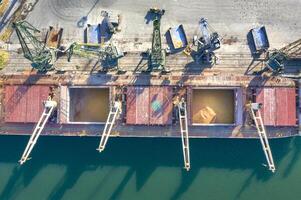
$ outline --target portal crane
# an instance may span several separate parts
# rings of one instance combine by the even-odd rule
[[[207,19],[203,18],[201,18],[199,22],[200,31],[201,33],[201,37],[195,41],[197,43],[198,49],[197,51],[198,59],[199,60],[205,63],[214,64],[215,64],[216,60],[216,57],[214,53],[215,50],[220,48],[221,42],[220,43],[220,38],[217,32],[214,31],[209,25]]]
[[[118,66],[118,59],[124,56],[124,52],[120,51],[116,46],[111,43],[107,45],[103,46],[101,44],[97,44],[81,43],[73,42],[66,51],[67,53],[68,61],[70,62],[73,55],[76,55],[82,57],[91,58],[95,58],[102,62],[107,66],[113,66],[119,69]]]
[[[51,70],[53,67],[54,62],[56,59],[56,54],[55,50],[52,50],[46,47],[46,44],[38,40],[33,34],[40,33],[40,31],[26,21],[18,21],[20,22],[15,22],[13,23],[13,27],[16,31],[19,40],[21,45],[24,56],[26,58],[32,62],[32,67],[38,70],[39,71],[43,72]],[[28,45],[29,43],[30,47]]]
[[[301,39],[297,40],[284,47],[279,50],[273,50],[275,51],[269,53],[267,62],[265,64],[265,68],[261,71],[269,71],[276,75],[284,72],[285,67],[284,65],[286,61],[293,60],[301,60]]]
[[[150,8],[149,12],[154,14],[155,18],[153,22],[153,27],[152,44],[152,48],[147,51],[148,57],[148,67],[147,71],[151,72],[152,71],[166,71],[165,66],[165,62],[166,52],[163,48],[162,50],[161,35],[160,30],[161,16],[164,15],[165,11],[157,8]]]

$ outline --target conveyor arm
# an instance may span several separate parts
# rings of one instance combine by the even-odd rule
[[[178,105],[178,109],[180,122],[181,136],[182,140],[182,144],[184,161],[184,167],[188,172],[190,169],[190,156],[189,143],[189,139],[187,114],[186,102],[183,99]]]
[[[39,137],[45,126],[54,109],[57,105],[58,104],[54,101],[46,100],[44,106],[44,110],[33,132],[27,145],[21,158],[19,162],[20,162],[21,165],[25,163],[27,161],[30,154]]]
[[[117,117],[121,112],[121,102],[117,101],[115,101],[113,106],[112,106],[106,122],[101,138],[101,140],[99,146],[97,150],[100,152],[102,152],[104,150],[109,137],[110,137],[111,132],[117,118]]]
[[[265,126],[264,126],[260,110],[261,106],[259,103],[251,103],[250,107],[252,118],[254,119],[257,130],[262,146],[263,150],[265,154],[266,159],[268,163],[269,169],[270,170],[273,172],[275,172],[276,168],[275,167],[271,150],[269,144],[268,139],[266,133]],[[256,111],[258,115],[256,117]]]

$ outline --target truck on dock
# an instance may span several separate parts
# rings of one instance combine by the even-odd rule
[[[270,46],[265,26],[261,26],[256,28],[251,29],[252,40],[253,40],[254,45],[254,49],[253,53],[255,54],[259,54],[264,52],[268,50]]]
[[[89,24],[88,24],[86,29],[85,32],[85,37],[84,39],[85,43],[92,44],[99,44],[101,41],[100,28],[100,24],[93,25]]]
[[[177,49],[185,48],[188,44],[186,35],[184,29],[183,25],[182,24],[174,28],[169,28],[168,33],[169,38],[170,36],[171,45],[174,50],[179,50]]]

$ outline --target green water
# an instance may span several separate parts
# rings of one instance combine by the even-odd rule
[[[99,138],[85,138],[41,137],[32,154],[33,159],[19,167],[17,162],[26,144],[28,137],[0,136],[0,199],[40,200],[49,199],[81,200],[90,199],[127,199],[132,200],[163,199],[204,199],[221,200],[228,199],[257,200],[261,199],[268,200],[296,200],[301,199],[301,138],[272,140],[271,144],[277,169],[276,174],[271,174],[262,164],[265,160],[258,140],[204,139],[191,139],[191,154],[192,170],[187,173],[182,167],[182,152],[180,139],[141,139],[111,138],[106,149],[101,155],[95,150],[98,144]]]

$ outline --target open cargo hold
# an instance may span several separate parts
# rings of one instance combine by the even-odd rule
[[[243,97],[241,88],[194,88],[189,90],[188,96],[190,104],[189,111],[190,115],[190,122],[194,125],[206,125],[210,124],[231,125],[242,125],[243,105]]]
[[[102,41],[101,40],[100,25],[98,24],[96,25],[92,25],[88,24],[88,25],[85,32],[85,42],[91,44],[98,44]]]
[[[33,123],[38,121],[42,113],[44,108],[43,101],[46,101],[50,92],[50,87],[46,85],[34,85],[30,86],[24,85],[4,85],[4,110],[5,114],[4,121],[7,122],[16,122],[29,123]]]
[[[110,102],[110,88],[95,87],[79,86],[75,87],[61,86],[60,93],[60,123],[95,123],[95,124],[99,123],[103,123],[105,122],[109,112]]]
[[[172,100],[172,87],[156,86],[149,87],[127,87],[126,118],[126,124],[147,125],[163,125],[172,123],[172,107],[173,109]]]
[[[256,88],[256,102],[264,104],[261,111],[263,118],[264,125],[277,126],[295,126],[297,121],[296,110],[296,92],[295,88],[270,88]]]

